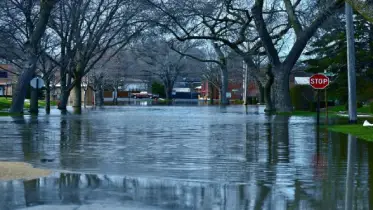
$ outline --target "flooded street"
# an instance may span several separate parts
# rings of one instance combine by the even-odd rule
[[[256,209],[344,209],[350,205],[355,209],[373,209],[373,144],[361,141],[346,135],[326,132],[324,128],[316,129],[314,117],[265,116],[263,107],[254,107],[230,106],[225,108],[216,106],[125,106],[83,110],[82,116],[69,113],[62,115],[56,109],[49,116],[42,113],[37,117],[0,117],[0,161],[23,161],[32,164],[36,167],[50,169],[55,171],[51,176],[34,180],[0,182],[0,210],[10,210],[42,205],[69,205],[73,209],[83,205],[115,205],[124,209],[211,209],[215,210]]]

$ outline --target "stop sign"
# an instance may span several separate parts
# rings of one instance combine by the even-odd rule
[[[309,80],[309,84],[315,89],[325,89],[329,84],[329,79],[326,75],[322,74],[316,74],[312,76],[311,76]]]

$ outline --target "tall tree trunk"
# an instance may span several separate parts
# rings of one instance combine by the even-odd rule
[[[101,85],[95,92],[95,105],[98,106],[103,106],[104,104],[104,99],[103,88],[102,90]]]
[[[58,105],[58,109],[62,110],[66,110],[67,109],[67,105],[70,93],[70,91],[66,90],[66,86],[64,89],[61,85],[61,93],[60,100]]]
[[[272,72],[272,66],[270,65],[268,65],[266,69],[265,76],[265,81],[263,85],[264,93],[264,100],[266,105],[265,112],[267,113],[271,113],[276,111],[274,105],[273,107],[274,101],[274,94],[272,90],[273,90],[274,76]]]
[[[81,83],[81,79],[80,77],[76,77],[75,79],[74,90],[73,88],[74,92],[75,96],[74,95],[73,103],[73,107],[77,109],[81,108],[82,98],[82,94],[81,90],[82,88]]]
[[[209,103],[210,101],[210,105],[213,105],[214,103],[214,96],[215,88],[212,83],[209,83],[209,87],[210,93],[209,95],[210,99]]]
[[[45,110],[46,108],[46,113],[48,113],[49,115],[50,111],[50,97],[51,93],[50,86],[50,82],[47,78],[45,81],[47,82],[45,83],[46,89],[46,95],[45,99],[46,101],[46,105]]]
[[[271,82],[268,81],[264,87],[263,88],[264,95],[264,99],[266,106],[265,110],[263,110],[267,113],[270,113],[275,111],[275,110],[273,106],[271,93],[272,85],[273,81]]]
[[[221,69],[221,79],[222,83],[220,93],[221,93],[220,102],[221,105],[228,105],[228,100],[226,95],[228,90],[228,71],[226,65],[225,67]]]
[[[29,46],[27,50],[27,60],[24,69],[18,79],[16,87],[14,91],[13,90],[13,95],[12,104],[10,110],[11,113],[23,113],[24,103],[28,86],[34,75],[36,69],[36,65],[38,57],[34,52],[33,54],[33,50],[31,46]]]
[[[61,90],[60,100],[58,105],[58,109],[62,110],[66,110],[67,108],[68,100],[70,95],[70,91],[68,87],[68,85],[71,85],[71,76],[69,73],[67,76],[66,71],[66,69],[65,68],[61,68],[60,75],[61,73],[61,82],[60,80],[61,88],[60,86]],[[68,83],[67,81],[68,79]]]
[[[83,98],[83,105],[85,109],[87,105],[87,96],[88,86],[87,89],[84,89]]]
[[[172,95],[173,85],[169,85],[169,83],[167,82],[165,82],[164,85],[166,95],[166,99],[168,100],[172,100]]]
[[[261,104],[265,104],[265,90],[264,86],[259,82],[261,81],[256,81],[257,86],[259,91],[259,98],[258,102]]]
[[[38,58],[38,51],[40,41],[45,32],[48,21],[55,2],[54,0],[45,0],[40,2],[40,9],[38,22],[36,24],[31,30],[33,31],[27,42],[25,44],[26,58],[26,62],[23,70],[20,76],[19,76],[15,91],[13,93],[13,97],[12,104],[10,110],[11,113],[23,113],[24,104],[27,88],[34,74],[36,69],[36,65]]]
[[[114,96],[113,99],[113,103],[114,105],[118,105],[118,88],[114,88],[114,93],[113,91]]]
[[[274,95],[273,93],[274,99],[274,103],[275,107],[274,107],[277,112],[291,112],[293,109],[291,102],[290,92],[289,87],[289,75],[286,70],[287,69],[283,69],[283,67],[277,67],[276,69],[275,67],[274,78],[273,87]]]

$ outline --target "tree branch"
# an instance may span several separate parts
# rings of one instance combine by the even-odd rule
[[[271,63],[275,66],[276,66],[280,65],[280,61],[277,50],[276,50],[269,33],[266,27],[266,24],[263,18],[263,1],[265,0],[256,0],[254,5],[252,9],[252,12],[254,17],[254,21],[258,32],[264,47],[266,50],[269,59]]]
[[[290,0],[283,0],[288,15],[289,21],[293,27],[294,30],[297,37],[299,37],[303,31],[303,29],[295,13],[294,8]]]

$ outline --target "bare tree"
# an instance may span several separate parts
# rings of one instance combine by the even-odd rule
[[[24,101],[26,94],[27,87],[35,73],[37,66],[38,57],[40,53],[40,41],[45,32],[50,15],[54,5],[58,0],[28,1],[30,0],[8,0],[10,1],[2,2],[1,17],[0,21],[2,26],[2,30],[7,32],[8,37],[12,37],[11,39],[22,50],[23,58],[22,70],[18,78],[17,84],[13,93],[12,105],[9,112],[16,113],[23,113]]]
[[[226,96],[228,89],[228,59],[227,59],[229,52],[227,49],[224,49],[225,46],[220,44],[216,42],[210,42],[210,45],[213,50],[207,50],[206,55],[200,55],[188,53],[183,53],[172,47],[173,50],[184,56],[186,56],[201,62],[207,63],[211,63],[216,64],[208,66],[207,71],[204,75],[206,79],[210,82],[219,90],[220,98],[220,104],[227,105],[229,102]],[[216,65],[220,66],[219,67],[220,72],[216,72],[215,66]],[[219,75],[221,79],[217,80],[216,75]]]
[[[174,1],[166,5],[157,3],[150,0],[145,0],[152,6],[158,10],[160,14],[153,22],[168,31],[180,41],[194,40],[211,40],[216,43],[221,43],[229,47],[235,52],[243,58],[249,69],[249,74],[256,80],[261,82],[264,86],[268,87],[266,90],[266,110],[270,111],[273,109],[270,94],[270,89],[271,85],[268,79],[269,72],[258,72],[258,68],[254,62],[253,55],[264,53],[260,51],[262,44],[253,24],[249,11],[242,9],[237,9],[235,5],[238,1],[222,1],[218,0],[209,2],[204,2],[197,0],[190,0],[181,5]],[[288,32],[290,28],[287,24],[281,24],[271,30],[273,33],[271,37],[276,44],[281,40],[282,36]],[[241,2],[239,5],[246,5]]]
[[[166,2],[160,1],[144,0],[158,12],[158,17],[152,21],[174,35],[178,40],[183,41],[193,39],[209,39],[221,42],[230,47],[236,52],[242,56],[247,64],[249,69],[250,76],[261,82],[266,88],[267,109],[272,110],[271,104],[268,100],[274,99],[275,106],[279,112],[292,110],[289,91],[289,73],[296,63],[309,40],[324,21],[343,5],[344,0],[338,0],[328,1],[322,10],[309,12],[304,5],[309,4],[309,1],[297,0],[294,4],[289,0],[278,1],[262,0],[249,1],[235,0],[218,0],[205,2],[200,0],[189,0],[181,2],[175,0]],[[296,38],[284,60],[280,60],[280,55],[279,47],[283,45],[283,38],[285,34],[290,34],[294,31]],[[270,66],[263,73],[255,64],[253,57],[254,55],[263,53],[259,50],[263,50],[268,57]],[[273,81],[275,94],[271,95],[270,91],[272,86],[271,81]],[[307,13],[308,18],[301,19],[303,13]]]
[[[142,18],[145,12],[135,0],[103,0],[99,1],[83,0],[61,0],[56,12],[53,16],[50,26],[60,39],[61,57],[59,61],[61,72],[61,85],[62,91],[61,98],[60,109],[66,109],[67,102],[70,91],[75,88],[75,98],[73,106],[81,108],[81,80],[95,65],[109,49],[115,49],[119,50],[128,45],[132,39],[136,37],[146,25]]]
[[[128,74],[128,69],[135,65],[135,61],[128,50],[122,50],[113,56],[111,57],[112,53],[108,53],[97,63],[90,73],[90,82],[96,94],[95,99],[95,105],[99,106],[103,105],[104,98],[103,97],[103,93],[104,89],[112,90],[114,95],[113,100],[113,104],[118,104],[118,94],[119,88],[124,86],[124,81]]]
[[[158,39],[148,38],[145,43],[135,49],[135,53],[139,56],[139,62],[144,64],[142,71],[149,73],[157,77],[163,84],[165,88],[166,98],[168,99],[172,99],[172,92],[175,82],[182,72],[187,69],[187,61],[186,56],[180,54],[171,49],[171,45],[166,41],[162,39]],[[188,50],[188,46],[181,44],[173,47],[178,49],[177,50],[181,52],[185,52]]]
[[[221,90],[222,84],[222,73],[220,65],[214,62],[208,62],[207,64],[207,68],[202,73],[202,80],[207,81],[210,88],[209,87],[210,94],[209,92],[210,98],[210,103],[213,104],[213,98],[214,100],[213,92],[214,94],[214,89],[217,89],[221,96],[223,91]],[[220,99],[222,102],[222,99],[220,95]]]
[[[41,72],[42,74],[42,79],[43,79],[45,83],[46,93],[46,99],[45,97],[46,103],[46,112],[49,113],[50,111],[51,100],[50,95],[51,97],[51,92],[55,90],[58,81],[55,74],[58,69],[56,64],[51,61],[48,57],[42,54],[39,58],[38,61],[38,65],[37,70]]]

